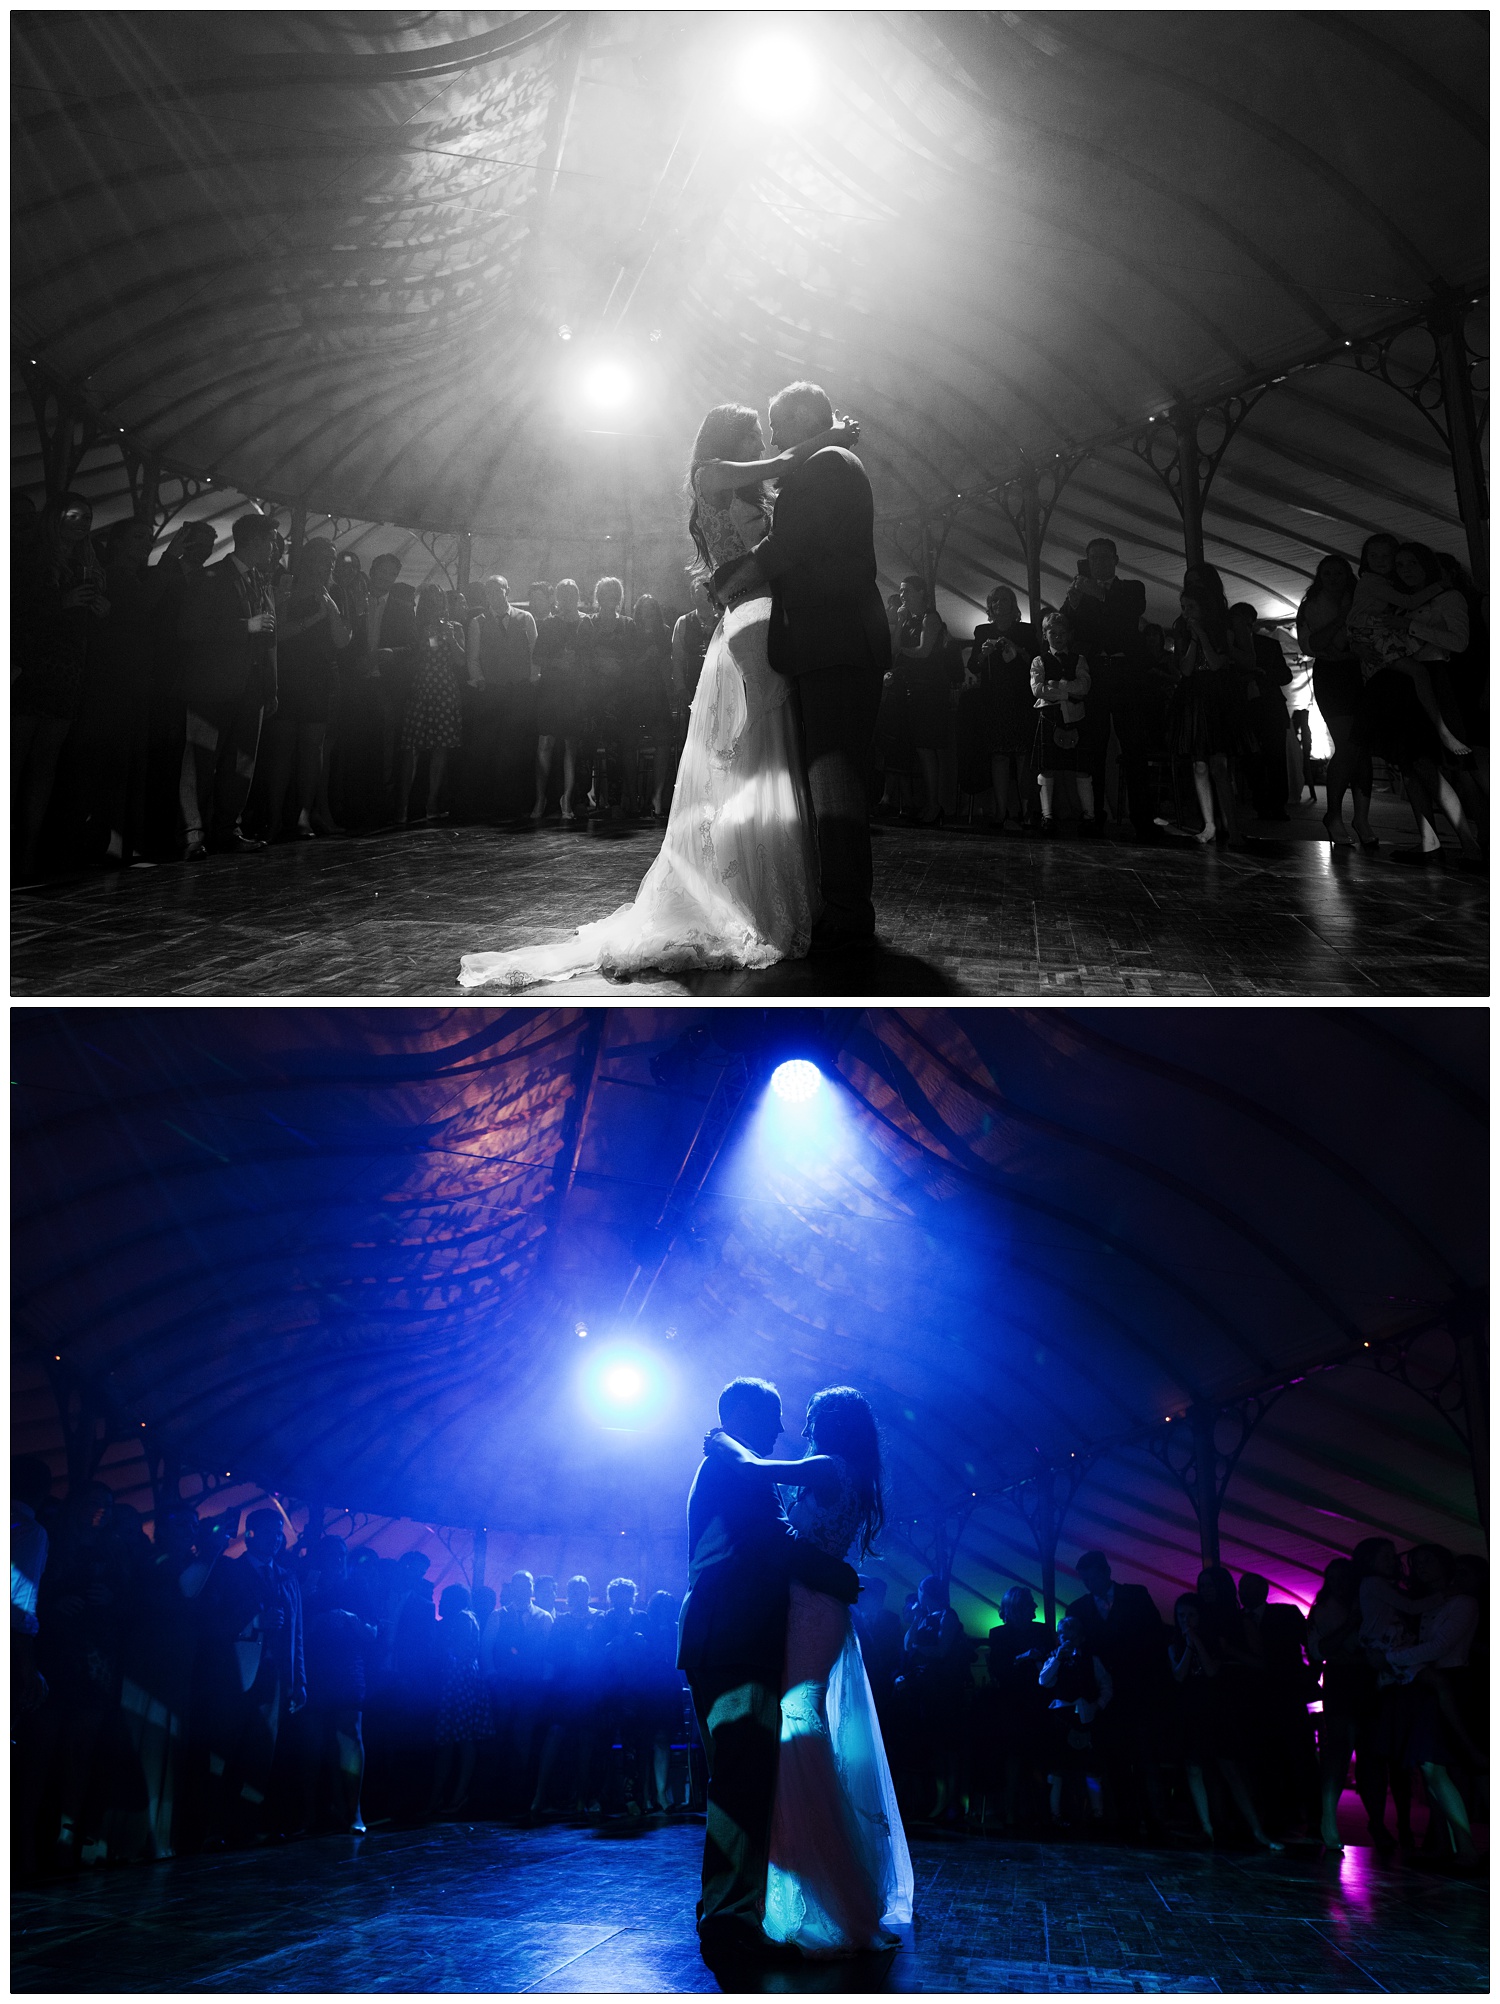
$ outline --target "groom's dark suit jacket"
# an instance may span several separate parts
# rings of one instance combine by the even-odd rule
[[[835,667],[866,668],[883,676],[891,664],[889,625],[877,582],[872,487],[859,460],[844,448],[826,447],[789,471],[780,482],[771,532],[751,552],[759,569],[772,586],[772,611],[768,642],[769,664],[779,673],[792,678]]]
[[[794,1578],[852,1604],[858,1593],[858,1579],[852,1568],[793,1535],[775,1487],[764,1473],[710,1454],[700,1465],[688,1499],[689,1589],[680,1612],[677,1662],[691,1680],[707,1679],[726,1669],[780,1688],[784,1656],[789,1581]]]

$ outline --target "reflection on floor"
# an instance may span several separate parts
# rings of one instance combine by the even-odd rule
[[[960,828],[879,827],[875,845],[880,951],[844,959],[804,961],[753,974],[645,980],[622,986],[597,977],[530,993],[639,999],[685,995],[1414,996],[1487,993],[1487,881],[1456,869],[1406,869],[1390,862],[1391,842],[1407,839],[1404,809],[1377,811],[1381,853],[1328,848],[1314,809],[1234,850],[1137,846],[1125,840],[1025,839]],[[646,826],[603,840],[549,826],[538,832],[434,826],[24,888],[13,900],[12,991],[18,995],[452,995],[462,953],[551,939],[630,900],[662,837]]]
[[[703,1827],[691,1821],[631,1830],[446,1825],[155,1865],[16,1895],[12,1986],[17,1992],[710,1991],[718,1986],[698,1956],[692,1920]],[[1487,1988],[1487,1897],[1483,1887],[1400,1866],[1380,1868],[1363,1848],[1333,1859],[920,1838],[915,1841],[918,1918],[895,1954],[763,1977],[757,1987],[803,1990],[1479,1992]]]

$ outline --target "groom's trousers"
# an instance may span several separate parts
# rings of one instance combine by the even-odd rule
[[[780,1736],[780,1695],[778,1686],[760,1680],[764,1672],[715,1667],[689,1679],[698,1728],[708,1764],[707,1822],[698,1917],[700,1933],[711,1922],[742,1922],[757,1930],[763,1913]]]
[[[881,673],[868,667],[843,666],[815,670],[796,677],[806,767],[817,827],[823,909],[819,927],[872,935],[876,924],[872,899],[873,868],[869,822],[869,787],[871,752],[883,685]]]

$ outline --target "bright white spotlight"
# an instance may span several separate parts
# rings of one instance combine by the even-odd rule
[[[771,1086],[778,1097],[793,1104],[806,1102],[820,1089],[821,1075],[815,1064],[803,1059],[792,1059],[779,1064],[772,1073]]]
[[[615,1404],[626,1407],[638,1404],[644,1392],[646,1383],[644,1374],[637,1365],[622,1362],[612,1366],[603,1373],[601,1379],[601,1390],[606,1398]]]
[[[601,410],[615,410],[624,405],[630,398],[633,386],[629,373],[617,362],[604,361],[594,364],[583,378],[583,392],[588,401]]]
[[[806,48],[789,39],[777,38],[758,43],[746,51],[738,64],[737,87],[742,102],[762,118],[784,121],[798,117],[810,110],[819,95],[819,69]]]
[[[578,1381],[585,1405],[596,1421],[611,1430],[634,1431],[656,1419],[667,1405],[670,1386],[660,1361],[647,1350],[612,1344],[606,1352],[589,1360]]]

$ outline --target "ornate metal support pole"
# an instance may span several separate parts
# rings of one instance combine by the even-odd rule
[[[307,538],[307,508],[298,504],[291,512],[289,548],[290,565],[295,568]]]
[[[1051,464],[1040,469],[1025,459],[1022,472],[999,488],[997,496],[1021,544],[1026,567],[1029,618],[1038,631],[1042,615],[1041,554],[1050,518],[1068,478],[1088,454],[1080,452],[1058,455]]]
[[[1200,477],[1197,409],[1181,404],[1173,410],[1173,424],[1178,443],[1178,503],[1182,521],[1186,566],[1191,567],[1201,565],[1204,559],[1202,522],[1203,488]],[[1211,1561],[1205,1560],[1205,1564],[1218,1562],[1216,1557]]]
[[[1163,418],[1151,420],[1132,442],[1132,448],[1160,479],[1174,501],[1182,521],[1185,555],[1188,566],[1204,561],[1203,510],[1214,477],[1231,440],[1269,385],[1265,384],[1202,407],[1178,404]],[[1211,438],[1216,426],[1219,434],[1216,445],[1204,445],[1205,425]]]
[[[1022,538],[1026,569],[1029,620],[1035,633],[1040,633],[1042,620],[1041,566],[1041,548],[1043,529],[1038,479],[1031,471],[1022,486]]]
[[[55,500],[68,490],[78,467],[99,436],[98,415],[63,385],[51,380],[33,363],[24,372],[41,446],[47,500]]]
[[[1194,1477],[1190,1491],[1198,1522],[1201,1562],[1204,1567],[1220,1565],[1220,1548],[1218,1522],[1221,1494],[1217,1479],[1215,1439],[1218,1411],[1210,1406],[1195,1404],[1188,1412],[1192,1440]]]
[[[1100,1449],[1069,1456],[1065,1463],[1039,1462],[1036,1473],[1005,1492],[1005,1499],[1022,1518],[1031,1533],[1040,1566],[1045,1618],[1049,1628],[1055,1627],[1056,1605],[1056,1554],[1062,1527],[1081,1485],[1097,1459],[1106,1450]]]
[[[474,1593],[484,1586],[487,1557],[487,1529],[481,1525],[475,1529],[472,1550],[470,1592]]]
[[[457,572],[457,583],[459,592],[467,598],[471,580],[472,556],[472,532],[466,529],[460,533]]]
[[[1199,1401],[1189,1408],[1185,1425],[1167,1423],[1148,1443],[1151,1452],[1175,1478],[1193,1509],[1198,1526],[1202,1563],[1205,1567],[1220,1564],[1219,1515],[1227,1486],[1250,1437],[1286,1387],[1279,1386],[1219,1408]],[[1220,1444],[1219,1428],[1226,1421],[1238,1426],[1238,1436],[1228,1448]]]
[[[1476,1291],[1450,1317],[1450,1331],[1457,1351],[1467,1424],[1468,1442],[1479,1517],[1487,1537],[1488,1527],[1489,1362],[1488,1353],[1488,1293]]]
[[[1470,301],[1463,295],[1449,290],[1435,299],[1427,321],[1436,346],[1446,421],[1446,438],[1452,462],[1458,505],[1467,540],[1470,570],[1480,591],[1487,589],[1487,560],[1488,498],[1471,374],[1471,359],[1464,330]]]

